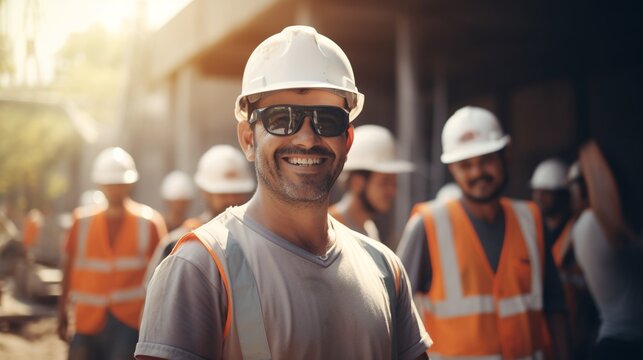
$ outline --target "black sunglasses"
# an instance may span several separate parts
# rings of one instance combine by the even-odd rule
[[[263,108],[255,109],[248,120],[251,125],[260,119],[267,132],[276,136],[286,136],[294,134],[300,129],[306,117],[310,117],[312,129],[317,135],[325,137],[333,137],[341,135],[347,130],[349,123],[349,112],[341,107],[329,106],[309,106],[287,105],[274,105]]]

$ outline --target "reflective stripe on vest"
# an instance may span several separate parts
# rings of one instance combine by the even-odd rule
[[[153,214],[152,210],[148,207],[144,207],[141,212],[141,216],[138,217],[138,241],[137,246],[139,254],[137,257],[121,257],[117,258],[113,261],[90,258],[87,257],[87,247],[90,240],[89,228],[95,216],[83,217],[78,220],[78,251],[74,263],[75,270],[96,272],[101,273],[109,273],[113,271],[124,271],[145,269],[147,265],[146,256],[147,249],[150,241],[149,222]],[[145,290],[143,286],[130,289],[121,289],[113,291],[111,294],[105,296],[91,293],[87,293],[72,289],[70,291],[70,298],[75,302],[95,306],[106,306],[110,302],[122,302],[137,299],[143,299],[145,295]]]
[[[270,359],[271,356],[264,325],[259,294],[255,277],[241,248],[235,238],[221,222],[211,222],[193,231],[197,238],[207,249],[217,266],[222,277],[228,301],[228,312],[224,329],[224,337],[228,336],[228,323],[231,331],[235,331],[239,339],[243,359]],[[391,359],[397,359],[396,307],[399,290],[399,270],[389,263],[384,255],[370,244],[361,241],[362,246],[375,262],[378,268],[384,275],[384,281],[388,296],[391,315]],[[173,252],[177,251],[181,244],[191,238],[185,235],[175,247]],[[227,222],[224,217],[231,216],[228,211],[218,217],[223,222]],[[343,226],[347,231],[351,231],[343,225],[334,220],[333,226]]]
[[[461,277],[451,228],[452,224],[449,218],[447,207],[431,202],[429,206],[433,217],[440,254],[446,294],[444,301],[440,302],[431,302],[427,297],[423,297],[423,306],[430,311],[437,317],[452,317],[491,313],[496,312],[494,295],[463,296],[462,286],[460,281]],[[535,220],[526,204],[512,201],[512,206],[517,216],[528,251],[531,267],[531,293],[498,300],[497,310],[500,317],[510,316],[530,310],[542,310],[542,272],[538,251]]]

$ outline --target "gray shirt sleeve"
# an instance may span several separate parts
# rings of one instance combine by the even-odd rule
[[[423,218],[420,214],[414,216],[408,221],[397,249],[397,253],[408,273],[408,276],[413,293],[420,292],[428,292],[431,285],[432,273],[427,238]]]
[[[144,355],[170,359],[219,359],[223,348],[223,329],[226,317],[227,303],[225,297],[225,291],[218,272],[210,256],[200,243],[195,241],[184,244],[175,255],[169,256],[160,264],[150,282],[147,292],[140,333],[135,355]]]
[[[412,294],[408,276],[400,260],[395,258],[400,269],[400,286],[396,312],[397,316],[396,326],[397,332],[398,359],[415,359],[424,352],[433,343],[428,333],[425,329],[420,316],[412,300]]]

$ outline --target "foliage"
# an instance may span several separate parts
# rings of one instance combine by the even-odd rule
[[[69,180],[58,173],[61,163],[70,162],[72,153],[77,150],[80,143],[80,139],[70,120],[61,108],[45,105],[35,106],[31,103],[28,107],[19,103],[5,102],[0,104],[0,133],[2,137],[0,144],[0,194],[23,194],[22,202],[27,201],[29,206],[41,205],[47,200],[51,200],[66,192],[69,185]]]

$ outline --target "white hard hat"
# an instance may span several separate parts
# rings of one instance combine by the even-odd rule
[[[80,199],[80,206],[95,205],[102,205],[107,203],[105,195],[99,190],[86,190],[81,194]]]
[[[354,141],[348,154],[346,162],[344,166],[344,171],[363,170],[384,173],[398,173],[409,172],[413,170],[413,164],[407,161],[398,159],[396,155],[395,141],[392,134],[387,128],[376,125],[364,125],[355,128],[354,135]]]
[[[318,33],[314,28],[307,26],[288,26],[280,32],[264,40],[251,54],[244,70],[241,93],[236,100],[235,115],[238,121],[245,121],[248,117],[246,111],[248,102],[254,102],[252,96],[267,92],[287,89],[314,88],[331,89],[340,92],[347,100],[350,110],[350,120],[355,119],[361,111],[364,103],[364,95],[359,92],[355,84],[354,74],[350,63],[346,55],[338,45],[328,38]]]
[[[173,171],[166,176],[163,181],[161,187],[161,195],[164,200],[189,200],[194,198],[194,187],[193,182],[189,175],[181,171]]]
[[[577,180],[582,177],[579,161],[576,161],[570,165],[567,175],[566,179],[568,183],[570,183]]]
[[[442,142],[443,152],[441,156],[441,161],[446,164],[452,163],[478,156],[492,153],[500,150],[507,146],[510,141],[510,137],[504,134],[502,129],[496,117],[489,111],[478,107],[467,106],[458,110],[447,120],[442,133]]]
[[[531,178],[530,185],[532,189],[553,190],[563,189],[567,187],[567,180],[568,166],[558,159],[547,159],[540,163],[536,168]]]
[[[200,188],[209,193],[219,194],[232,193],[248,193],[254,190],[255,186],[255,178],[250,169],[248,162],[240,150],[229,145],[216,145],[203,154],[199,161],[195,181]]]
[[[462,192],[460,188],[455,182],[450,182],[443,185],[437,192],[435,200],[440,203],[444,203],[450,200],[454,199],[458,199],[462,197]]]
[[[92,179],[94,183],[102,185],[117,184],[131,184],[136,182],[139,176],[133,158],[126,151],[119,147],[112,147],[104,150],[99,154],[94,163],[92,175]]]

